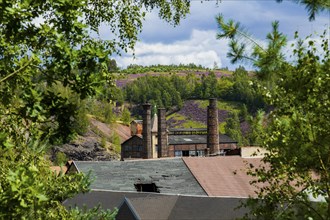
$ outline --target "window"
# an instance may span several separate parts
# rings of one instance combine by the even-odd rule
[[[136,183],[138,184],[134,184],[135,188],[136,188],[137,192],[153,192],[160,193],[160,192],[158,188],[155,183]]]
[[[196,151],[194,149],[193,151],[189,151],[189,156],[196,156]]]
[[[175,153],[175,157],[182,157],[182,151],[177,151],[176,149]]]
[[[196,156],[200,156],[201,157],[205,156],[204,150],[199,150],[198,149],[197,154]]]
[[[183,156],[186,157],[184,156],[189,156],[189,151],[182,151],[182,156]]]

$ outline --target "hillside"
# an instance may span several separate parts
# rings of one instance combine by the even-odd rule
[[[207,118],[207,110],[208,100],[189,100],[185,101],[183,107],[178,111],[172,114],[168,115],[167,120],[169,128],[206,128]],[[233,102],[218,100],[217,104],[218,108],[219,130],[221,133],[225,133],[225,128],[227,118],[231,116],[229,115],[233,112],[239,113],[241,108],[241,103],[237,102]],[[241,121],[242,127],[243,132],[248,129],[246,121]]]
[[[237,113],[234,123],[232,119],[227,134],[236,140],[242,139],[240,144],[249,143],[243,140],[242,135],[247,138],[250,125],[244,120],[249,116],[253,116],[257,110],[264,108],[264,104],[257,90],[253,87],[249,86],[250,80],[254,80],[253,76],[242,67],[233,72],[226,70],[194,69],[182,69],[175,67],[144,67],[143,71],[134,73],[124,72],[115,75],[117,87],[104,87],[100,88],[97,96],[90,98],[86,103],[86,113],[95,116],[90,118],[90,124],[87,132],[70,143],[54,147],[53,158],[57,152],[64,152],[70,159],[87,160],[107,160],[118,159],[120,155],[120,144],[131,136],[128,128],[118,123],[110,126],[100,121],[122,121],[128,124],[133,119],[141,119],[141,104],[148,102],[153,106],[152,111],[155,112],[157,107],[163,107],[167,109],[168,128],[205,128],[207,119],[207,107],[209,98],[218,98],[219,131],[224,134],[227,120],[231,117],[233,112]],[[242,130],[235,134],[235,130]]]
[[[178,71],[164,72],[149,72],[145,73],[129,74],[122,74],[120,78],[121,79],[116,80],[116,86],[120,88],[124,88],[123,87],[141,77],[147,76],[172,76],[170,75],[175,74],[178,76],[185,76],[190,73],[192,73],[198,77],[196,78],[201,78],[203,75],[208,76],[211,71],[209,70],[197,70],[199,71],[192,70],[180,71],[176,70]],[[228,77],[232,75],[232,71],[214,70],[216,71],[212,71],[215,75],[218,78],[224,77]]]
[[[130,136],[130,127],[117,123],[112,124],[111,126],[96,119],[92,117],[90,119],[90,124],[87,131],[84,135],[77,136],[74,140],[69,143],[62,145],[53,147],[52,156],[52,160],[54,161],[57,153],[61,152],[65,154],[69,160],[81,160],[85,161],[96,160],[120,160],[120,143],[129,138]]]

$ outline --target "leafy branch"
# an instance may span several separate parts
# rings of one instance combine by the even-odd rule
[[[11,73],[5,77],[1,79],[0,78],[0,83],[2,83],[10,78],[15,75],[22,71],[32,63],[33,59],[31,57],[31,59],[27,61],[29,62],[27,62],[20,68]]]

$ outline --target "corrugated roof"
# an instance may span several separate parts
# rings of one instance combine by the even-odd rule
[[[169,135],[168,138],[169,145],[192,144],[207,144],[207,135]],[[222,144],[232,143],[236,143],[238,142],[232,139],[228,136],[223,134],[219,134],[219,143]]]
[[[193,157],[187,157],[183,158],[185,163],[197,180],[209,196],[215,196],[238,197],[242,198],[250,196],[255,196],[255,192],[256,188],[249,183],[252,179],[252,177],[246,174],[247,168],[247,164],[253,164],[254,166],[258,166],[262,163],[260,158],[253,158],[245,159],[238,156],[230,156],[226,157],[207,157],[201,158]]]
[[[91,170],[92,176],[96,180],[92,182],[91,189],[99,189],[123,191],[136,191],[134,184],[139,183],[155,183],[161,193],[174,194],[199,195],[206,195],[206,194],[184,163],[181,158],[169,158],[171,159],[166,159],[123,161],[75,161],[74,163],[80,172],[87,173]]]

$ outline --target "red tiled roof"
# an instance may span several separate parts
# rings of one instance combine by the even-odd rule
[[[209,196],[236,197],[241,197],[256,196],[255,192],[256,188],[249,183],[252,179],[252,177],[246,174],[247,164],[253,164],[254,166],[258,166],[262,163],[260,158],[242,158],[238,156],[230,156],[226,157],[187,157],[183,158],[185,163],[197,180],[202,187]]]

